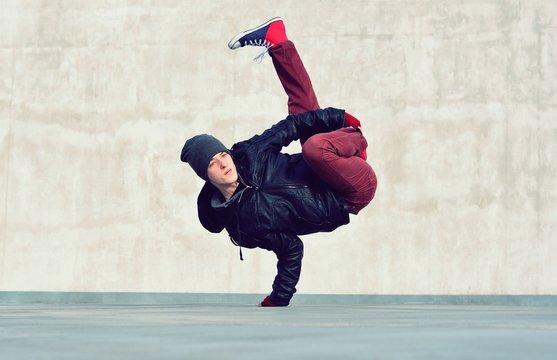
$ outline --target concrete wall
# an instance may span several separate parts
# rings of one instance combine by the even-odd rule
[[[0,0],[0,237],[0,291],[97,291],[267,293],[275,273],[274,254],[261,250],[245,251],[243,263],[225,234],[208,234],[197,221],[195,201],[203,182],[178,157],[185,138],[206,131],[231,144],[259,132],[286,116],[286,100],[268,57],[260,66],[250,61],[260,49],[227,50],[226,44],[234,34],[276,15],[284,16],[289,36],[296,42],[323,106],[343,107],[362,119],[370,147],[367,154],[380,179],[376,200],[348,225],[332,233],[305,236],[306,254],[299,289],[300,293],[352,294],[557,294],[557,3],[553,1],[243,1],[37,1]]]

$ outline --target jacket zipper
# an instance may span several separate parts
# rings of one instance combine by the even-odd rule
[[[272,185],[263,187],[262,190],[272,190],[291,189],[297,189],[308,188],[308,186],[304,184],[286,184],[282,185]]]

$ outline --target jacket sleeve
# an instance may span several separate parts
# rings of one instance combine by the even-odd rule
[[[273,245],[267,250],[271,250],[277,255],[277,273],[272,286],[273,290],[269,297],[271,303],[277,306],[287,306],[296,291],[296,286],[300,277],[303,254],[303,244],[299,237],[293,234],[277,233],[271,233],[266,236],[266,240]]]
[[[329,132],[339,129],[344,125],[345,111],[340,109],[329,108],[305,112],[300,114],[290,115],[259,135],[257,135],[246,141],[251,144],[256,144],[263,148],[266,147],[273,151],[278,152],[284,147],[289,145],[293,141],[303,138],[308,138],[315,134]]]

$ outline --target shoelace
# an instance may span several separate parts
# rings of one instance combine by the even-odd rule
[[[265,48],[267,49],[254,58],[253,57],[253,61],[259,64],[263,61],[263,59],[268,52],[269,52],[269,48]]]
[[[266,54],[268,54],[269,50],[272,45],[272,44],[267,42],[264,40],[260,39],[252,40],[250,39],[244,43],[244,46],[248,45],[253,46],[264,46],[266,49],[261,53],[254,58],[253,57],[253,61],[259,64],[262,62]]]

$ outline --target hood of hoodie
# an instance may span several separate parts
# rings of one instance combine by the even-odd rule
[[[200,221],[204,228],[213,233],[220,233],[229,223],[237,211],[238,205],[243,192],[247,189],[241,182],[232,197],[227,202],[218,189],[209,182],[206,182],[201,191],[197,199],[198,211],[198,216]]]

